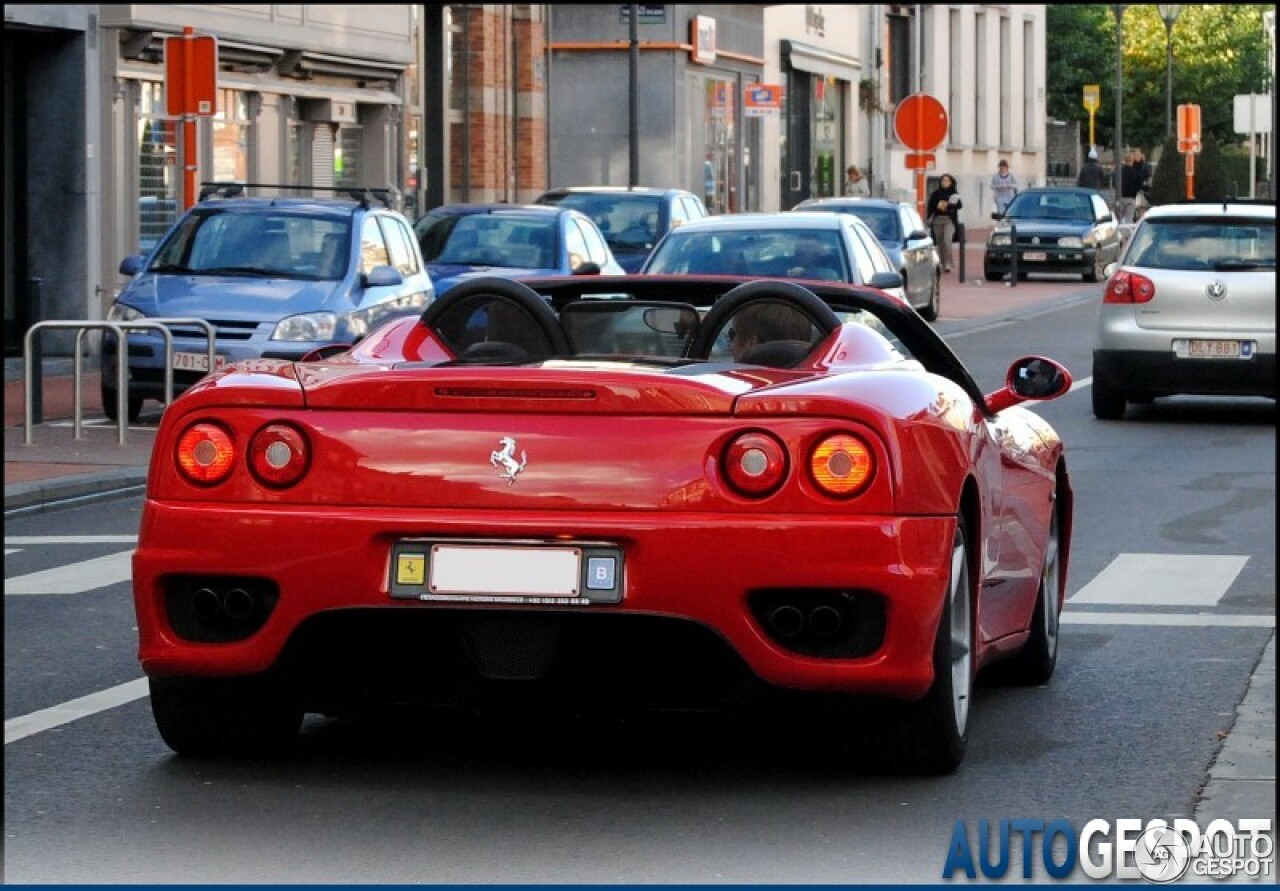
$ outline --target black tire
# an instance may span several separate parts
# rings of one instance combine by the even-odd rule
[[[1103,261],[1101,256],[1097,256],[1089,268],[1083,271],[1082,278],[1084,282],[1093,283],[1100,282],[1103,278]]]
[[[947,593],[935,638],[933,656],[934,682],[922,700],[888,709],[880,733],[878,760],[895,771],[937,775],[953,773],[963,760],[968,742],[969,710],[975,674],[973,667],[972,583],[967,534],[963,522],[958,520],[953,542]]]
[[[936,274],[933,280],[930,298],[925,307],[921,308],[918,312],[923,319],[930,322],[936,321],[939,315],[940,310],[941,288],[941,274]]]
[[[1055,504],[1051,517],[1045,556],[1042,567],[1036,605],[1031,621],[1030,634],[1023,648],[1014,656],[996,665],[993,674],[1002,682],[1017,685],[1038,685],[1048,683],[1055,671],[1059,645],[1061,588],[1060,581],[1060,528],[1058,511]]]
[[[117,388],[108,386],[104,381],[100,387],[102,406],[105,415],[110,421],[114,422],[118,420]],[[137,421],[140,416],[143,404],[143,398],[128,395],[126,409],[128,422]]]
[[[1125,413],[1127,401],[1125,394],[1121,391],[1113,387],[1109,383],[1095,375],[1091,388],[1092,408],[1095,417],[1102,420],[1117,420],[1122,418]]]
[[[999,281],[1003,279],[1004,273],[994,271],[992,267],[984,265],[984,279],[989,282],[995,281]]]
[[[180,755],[192,757],[253,756],[275,755],[286,751],[296,740],[303,716],[302,711],[262,680],[249,678],[153,678],[149,681],[152,712],[160,735],[171,749]]]

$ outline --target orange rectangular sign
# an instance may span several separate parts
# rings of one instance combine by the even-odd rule
[[[173,116],[189,114],[200,116],[213,116],[217,110],[217,41],[213,35],[167,36],[164,41],[166,114]]]
[[[1201,110],[1198,104],[1180,104],[1177,110],[1177,127],[1178,151],[1183,153],[1200,151],[1201,141]]]

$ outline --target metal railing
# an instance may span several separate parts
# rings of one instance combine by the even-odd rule
[[[216,368],[216,329],[207,320],[192,318],[162,317],[123,322],[88,320],[54,320],[38,322],[29,328],[24,339],[24,445],[32,445],[34,421],[33,402],[33,346],[40,331],[55,329],[77,331],[73,359],[73,438],[82,439],[82,343],[84,334],[91,330],[107,330],[115,334],[117,341],[116,369],[117,429],[118,445],[125,445],[128,420],[128,331],[158,329],[165,342],[164,382],[166,407],[173,402],[173,336],[168,324],[198,325],[204,329],[207,340],[208,367],[210,372]]]

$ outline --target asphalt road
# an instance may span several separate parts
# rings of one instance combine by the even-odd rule
[[[883,776],[834,763],[822,734],[810,727],[683,717],[618,725],[585,722],[563,726],[448,720],[432,714],[388,715],[384,720],[346,723],[309,717],[298,755],[282,761],[190,761],[173,757],[153,729],[147,700],[127,685],[139,678],[129,583],[115,576],[137,530],[141,500],[134,498],[11,518],[5,526],[5,877],[7,882],[588,883],[816,883],[939,882],[955,821],[1010,818],[1086,820],[1193,816],[1209,769],[1275,625],[1275,405],[1268,401],[1181,398],[1134,408],[1121,423],[1093,419],[1087,391],[1092,303],[1002,323],[954,326],[950,340],[985,390],[998,388],[1010,360],[1027,352],[1055,356],[1073,369],[1078,390],[1039,410],[1064,435],[1077,501],[1074,546],[1057,676],[1047,688],[980,687],[973,705],[970,753],[958,773],[941,779]],[[14,719],[113,689],[123,704],[90,700],[84,717],[9,741]]]

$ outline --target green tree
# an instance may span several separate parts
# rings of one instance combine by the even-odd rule
[[[1233,132],[1233,97],[1238,94],[1265,93],[1268,88],[1267,46],[1261,15],[1272,6],[1256,4],[1184,5],[1172,31],[1174,130],[1176,126],[1176,105],[1190,103],[1201,106],[1202,133],[1212,133],[1219,144],[1238,143],[1242,137]],[[1082,132],[1087,132],[1088,115],[1081,103],[1084,83],[1099,83],[1102,103],[1095,117],[1097,142],[1110,146],[1114,140],[1116,22],[1109,5],[1054,5],[1047,8],[1047,114],[1054,119],[1083,122]],[[1148,148],[1164,141],[1166,120],[1166,28],[1154,4],[1129,4],[1123,16],[1123,134],[1126,144]]]
[[[1197,201],[1218,201],[1228,198],[1228,178],[1222,162],[1222,151],[1217,139],[1210,132],[1205,134],[1202,140],[1202,148],[1195,160],[1195,169],[1193,181],[1193,195]]]

